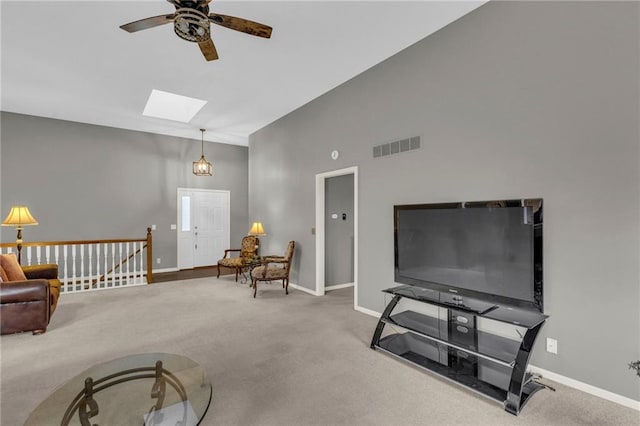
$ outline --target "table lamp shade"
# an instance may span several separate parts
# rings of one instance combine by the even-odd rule
[[[7,216],[2,223],[2,226],[17,226],[19,227],[27,225],[38,225],[38,223],[34,217],[31,214],[27,206],[13,206]]]
[[[261,222],[254,222],[251,227],[248,234],[251,235],[258,235],[262,236],[266,235],[265,231]]]

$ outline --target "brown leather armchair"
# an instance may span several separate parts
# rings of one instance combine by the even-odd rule
[[[56,309],[60,293],[61,284],[58,278],[58,264],[44,264],[42,265],[21,266],[23,271],[28,280],[33,279],[44,279],[48,280],[50,291],[50,302],[51,310],[50,314],[52,315]]]
[[[56,308],[60,292],[60,282],[58,278],[58,267],[54,264],[21,267],[28,280],[18,281],[5,281],[0,283],[0,335],[31,331],[35,334],[40,334],[45,332],[51,317]]]
[[[43,279],[21,281],[7,282],[0,283],[0,334],[11,334],[20,332],[31,331],[35,334],[40,334],[45,332],[50,319],[50,300],[49,284],[47,280]]]

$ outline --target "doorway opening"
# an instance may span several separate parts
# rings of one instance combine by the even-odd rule
[[[177,221],[177,266],[179,270],[216,265],[218,259],[223,257],[225,249],[229,247],[230,239],[230,191],[183,188],[178,188],[177,195],[178,216]]]
[[[316,175],[316,224],[315,228],[316,236],[316,282],[315,295],[324,296],[327,289],[334,289],[351,286],[350,282],[342,285],[327,286],[327,277],[326,270],[327,260],[333,261],[327,258],[325,250],[327,241],[327,228],[331,226],[327,221],[339,223],[348,222],[350,218],[344,216],[342,211],[330,212],[326,211],[327,201],[326,191],[328,179],[340,176],[353,175],[352,208],[352,245],[341,253],[352,260],[348,266],[352,269],[354,302],[354,310],[358,305],[358,168],[354,166],[348,168],[322,173]]]

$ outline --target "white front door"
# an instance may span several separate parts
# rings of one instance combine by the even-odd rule
[[[224,250],[229,247],[229,223],[230,219],[229,210],[230,195],[228,191],[189,189],[178,188],[178,269],[188,269],[196,267],[215,265],[224,254]]]

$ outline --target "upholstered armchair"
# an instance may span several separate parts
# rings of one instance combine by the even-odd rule
[[[59,298],[61,287],[61,283],[58,277],[58,264],[44,264],[40,265],[21,266],[27,279],[27,280],[36,279],[45,279],[48,281],[50,293],[50,313],[52,316],[56,309]]]
[[[35,334],[40,334],[45,332],[51,317],[56,308],[60,292],[60,282],[58,278],[58,266],[54,264],[26,266],[22,267],[9,255],[3,255],[0,259],[0,334],[10,334],[20,332],[31,331]]]
[[[243,238],[240,249],[229,249],[225,250],[224,257],[218,261],[217,266],[218,267],[217,276],[219,279],[221,267],[231,268],[235,269],[235,280],[238,281],[238,276],[247,265],[251,259],[252,259],[257,255],[258,237],[250,235]],[[240,254],[237,256],[233,257],[229,254],[236,252]]]
[[[295,249],[295,242],[291,240],[288,244],[285,255],[282,257],[265,257],[262,265],[255,268],[251,271],[252,281],[252,286],[254,290],[253,296],[255,299],[257,292],[257,285],[258,281],[267,281],[282,280],[282,284],[286,294],[288,294],[289,276],[291,262]]]

